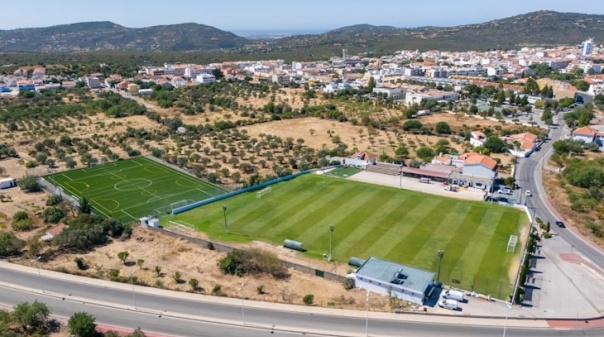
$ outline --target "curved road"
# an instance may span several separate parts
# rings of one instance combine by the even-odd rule
[[[601,269],[604,270],[604,251],[592,244],[569,228],[560,228],[554,225],[556,220],[561,220],[556,214],[555,210],[548,200],[547,194],[543,186],[542,177],[543,165],[546,163],[553,152],[552,146],[553,142],[560,139],[569,134],[565,127],[563,127],[564,123],[562,116],[557,116],[558,126],[550,131],[549,140],[543,144],[540,152],[535,152],[528,158],[520,158],[516,177],[520,185],[524,190],[529,189],[533,192],[533,196],[528,198],[526,203],[529,208],[534,209],[536,215],[546,223],[549,221],[551,225],[551,230],[568,243],[577,251],[590,260]],[[522,199],[527,198],[523,194]]]
[[[339,336],[364,336],[367,322],[369,336],[500,336],[503,332],[504,319],[473,322],[487,326],[469,325],[471,321],[461,317],[434,317],[370,313],[366,321],[365,312],[353,312],[329,309],[289,306],[221,298],[172,292],[137,286],[132,289],[130,285],[91,279],[46,271],[38,272],[32,268],[11,266],[0,262],[0,303],[13,305],[20,302],[38,299],[49,304],[54,314],[66,317],[77,311],[86,311],[94,315],[99,323],[135,328],[139,326],[144,330],[162,334],[178,336],[256,336],[270,334],[281,336],[308,335]],[[522,322],[510,319],[505,335],[510,336],[604,336],[604,328],[579,330],[551,329],[541,322],[530,321]],[[417,322],[408,319],[428,319],[436,322]],[[524,325],[530,327],[510,327]]]

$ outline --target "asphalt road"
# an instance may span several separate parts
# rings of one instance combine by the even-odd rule
[[[269,308],[244,308],[245,326],[241,324],[242,313],[240,305],[217,303],[211,302],[211,297],[206,301],[190,300],[153,294],[135,293],[137,311],[132,310],[134,301],[131,290],[95,285],[41,275],[6,269],[0,267],[0,303],[13,305],[23,301],[32,301],[37,299],[46,303],[53,309],[53,314],[66,317],[77,311],[85,311],[94,315],[99,323],[131,328],[138,327],[150,332],[178,336],[251,336],[270,335],[283,336],[316,335],[361,336],[365,335],[366,318],[362,317],[352,317],[313,313],[296,312],[294,305],[291,312]],[[438,324],[439,317],[435,317],[436,323],[414,322],[398,320],[377,319],[369,317],[369,336],[500,336],[503,332],[502,326],[476,326],[460,324]],[[508,328],[506,336],[604,336],[604,329],[578,330],[559,330],[539,328]]]
[[[526,200],[526,205],[540,218],[546,223],[550,222],[552,231],[571,245],[580,253],[590,260],[601,269],[604,269],[604,254],[581,237],[577,235],[567,228],[560,228],[555,225],[555,221],[559,220],[546,206],[545,199],[547,195],[544,189],[542,179],[542,172],[543,166],[553,152],[552,143],[570,133],[563,128],[564,122],[562,116],[558,116],[559,124],[560,125],[550,131],[549,140],[542,146],[540,151],[534,153],[528,158],[521,158],[519,161],[519,167],[516,174],[516,178],[520,186],[525,190],[529,189],[533,192],[533,196],[528,198],[523,195],[523,200]]]

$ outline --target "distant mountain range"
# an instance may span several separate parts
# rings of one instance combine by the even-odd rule
[[[252,40],[209,26],[191,23],[140,28],[127,28],[111,22],[90,22],[39,28],[0,30],[0,51],[47,52],[78,52],[104,50],[185,52],[192,51],[221,51],[266,54],[277,54],[332,55],[346,48],[352,53],[363,52],[386,52],[404,49],[417,49],[466,50],[471,49],[516,48],[527,46],[545,46],[567,44],[575,45],[592,36],[597,43],[604,43],[604,15],[597,15],[540,11],[483,23],[451,27],[399,28],[388,26],[358,25],[340,28],[321,34],[298,35],[275,39]]]
[[[110,22],[86,22],[42,28],[33,28],[9,30],[0,30],[0,51],[53,52],[78,52],[102,50],[170,51],[201,51],[234,50],[244,46],[249,41],[230,32],[223,31],[213,27],[194,23],[189,23],[141,28],[129,28]]]

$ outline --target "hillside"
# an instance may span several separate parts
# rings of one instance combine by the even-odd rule
[[[483,23],[451,27],[396,28],[385,26],[357,25],[338,29],[319,35],[294,36],[278,40],[266,45],[267,50],[284,52],[299,50],[303,48],[314,48],[315,51],[339,54],[342,48],[347,48],[351,53],[368,51],[378,52],[405,49],[426,49],[457,50],[504,48],[517,48],[532,45],[575,45],[592,36],[597,41],[604,41],[604,15],[596,15],[569,13],[561,13],[550,11],[540,11]]]
[[[82,52],[107,50],[181,52],[194,51],[233,52],[261,57],[309,59],[325,58],[341,53],[341,49],[346,48],[352,53],[366,52],[385,53],[403,49],[480,50],[499,48],[516,48],[528,46],[575,45],[592,36],[598,44],[604,41],[604,15],[597,15],[540,11],[483,23],[451,27],[396,28],[389,26],[377,26],[362,24],[335,29],[322,34],[292,36],[280,39],[258,40],[249,40],[231,33],[209,26],[192,23],[141,28],[128,28],[109,22],[91,22],[40,28],[32,28],[0,31],[0,51],[47,52]]]
[[[240,48],[246,44],[247,40],[232,33],[223,31],[210,26],[191,23],[140,28],[127,28],[111,22],[87,22],[41,28],[31,28],[0,31],[0,51],[50,52],[78,52],[104,50],[157,51],[211,51]]]

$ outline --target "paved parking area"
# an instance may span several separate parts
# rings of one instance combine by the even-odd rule
[[[392,176],[380,173],[363,171],[352,176],[347,179],[358,181],[410,190],[426,193],[440,195],[455,198],[471,200],[483,200],[486,191],[472,188],[460,188],[458,192],[447,191],[443,188],[446,186],[439,182],[424,183],[420,183],[419,179],[406,177]]]

